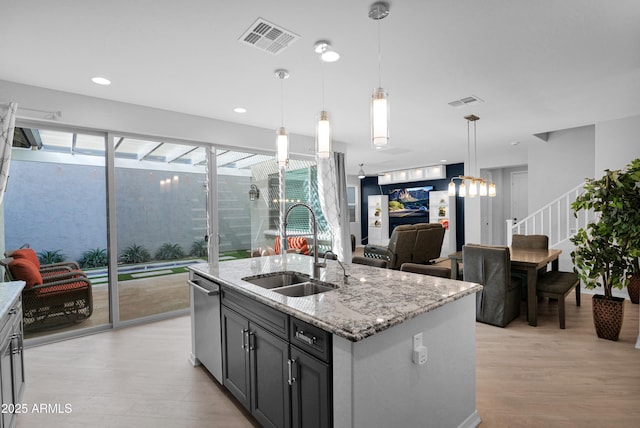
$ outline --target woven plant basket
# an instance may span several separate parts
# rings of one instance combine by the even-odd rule
[[[597,336],[601,338],[614,341],[618,340],[622,325],[624,310],[624,298],[614,297],[607,299],[601,295],[594,295],[592,300],[593,318]]]
[[[640,273],[634,273],[631,277],[627,288],[630,299],[632,303],[637,304],[639,303],[640,285]]]

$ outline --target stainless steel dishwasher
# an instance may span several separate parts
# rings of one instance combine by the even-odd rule
[[[220,286],[215,282],[190,271],[188,283],[190,287],[192,352],[191,361],[194,365],[202,364],[221,384],[223,383],[222,370],[220,299]]]

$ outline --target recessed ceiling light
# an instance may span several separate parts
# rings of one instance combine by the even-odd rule
[[[234,112],[239,113],[245,113],[248,111],[244,108],[240,107],[237,107],[233,109]]]
[[[111,83],[111,81],[103,77],[94,77],[90,80],[95,83],[101,85],[110,85]]]
[[[314,44],[314,51],[319,54],[322,61],[327,62],[334,62],[338,60],[340,56],[337,52],[332,49],[328,41],[324,40],[320,40]]]
[[[520,144],[520,143],[519,141],[515,141],[510,143],[512,146],[516,146]]]
[[[447,162],[447,160],[445,159],[441,159],[440,162],[443,163]]]

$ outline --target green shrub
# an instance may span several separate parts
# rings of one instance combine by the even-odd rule
[[[204,239],[199,240],[193,241],[191,248],[190,255],[194,257],[202,257],[206,258],[207,256],[208,249],[207,244]]]
[[[122,262],[127,263],[142,263],[146,262],[150,260],[151,256],[148,250],[143,246],[135,244],[127,247],[121,252],[120,258]]]
[[[163,243],[160,248],[156,252],[154,257],[158,260],[171,260],[178,259],[184,257],[184,252],[182,248],[181,248],[179,244]]]
[[[65,261],[66,256],[60,252],[63,250],[44,250],[38,253],[38,257],[40,264],[45,265],[47,264],[58,263]]]
[[[96,248],[84,252],[79,262],[81,268],[92,268],[103,267],[108,265],[108,259],[107,250],[105,249]]]

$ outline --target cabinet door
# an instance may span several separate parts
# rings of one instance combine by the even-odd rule
[[[12,338],[12,351],[13,389],[14,399],[16,403],[20,402],[23,394],[25,382],[24,367],[23,344],[22,317],[22,313],[18,311],[17,317],[14,323]]]
[[[288,382],[288,364],[289,344],[255,324],[251,324],[250,342],[251,354],[252,404],[251,412],[256,419],[263,427],[290,428],[290,392]]]
[[[292,384],[291,390],[292,398],[292,428],[328,428],[332,426],[332,414],[330,380],[330,371],[328,365],[291,345],[290,353],[293,366],[293,376],[295,380]]]
[[[223,381],[224,385],[240,402],[244,407],[250,410],[249,357],[249,348],[248,344],[249,330],[249,323],[247,319],[233,311],[223,306],[222,308],[223,354]]]
[[[1,339],[0,354],[0,390],[2,402],[4,404],[11,404],[15,403],[13,394],[11,357],[12,347],[11,332],[3,328],[3,333],[8,332],[2,335]],[[1,415],[2,420],[1,427],[9,427],[13,414],[9,412],[3,412]]]

